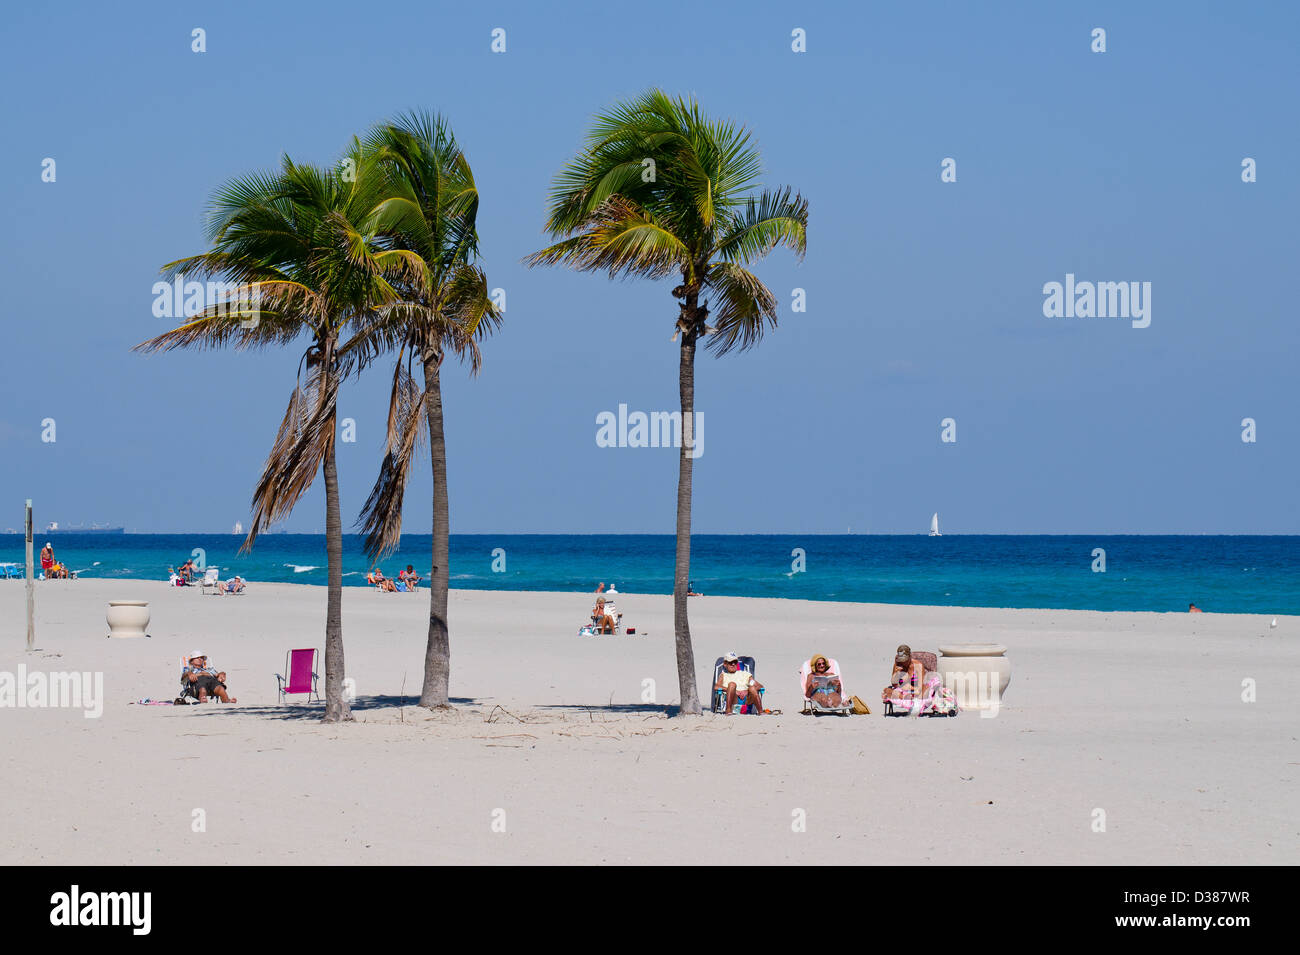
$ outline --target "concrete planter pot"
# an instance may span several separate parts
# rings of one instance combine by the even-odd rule
[[[135,600],[119,600],[110,602],[106,617],[110,632],[108,636],[118,638],[135,638],[147,636],[147,628],[151,618],[148,601]]]
[[[945,686],[952,690],[960,708],[972,710],[990,709],[1000,704],[1011,679],[1011,662],[1005,657],[1006,646],[991,644],[952,644],[938,647],[941,654],[937,666]]]

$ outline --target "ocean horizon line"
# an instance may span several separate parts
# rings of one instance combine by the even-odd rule
[[[1041,532],[989,531],[946,531],[936,536],[924,531],[907,532],[747,531],[693,531],[691,537],[1003,537],[1264,537],[1273,538],[1300,537],[1300,531],[1292,533],[1241,531],[1207,531],[1193,532],[1149,531]],[[450,537],[656,537],[675,538],[675,533],[666,531],[586,532],[542,531],[470,531],[450,533]],[[126,529],[116,534],[61,529],[54,531],[33,532],[33,540],[44,535],[63,537],[81,536],[99,538],[130,536],[175,537],[179,536],[246,537],[246,532],[192,530],[172,531],[143,531]],[[324,531],[262,531],[257,537],[324,537]],[[6,529],[0,532],[0,537],[24,537],[24,531]],[[402,532],[401,537],[423,538],[432,536],[431,532]],[[364,538],[364,533],[348,532],[341,535],[346,538]]]
[[[870,603],[1128,611],[1202,610],[1247,613],[1300,614],[1300,535],[1004,535],[964,534],[936,537],[920,534],[698,534],[691,535],[690,588],[700,594]],[[629,593],[670,593],[674,590],[676,539],[673,534],[456,534],[450,535],[449,572],[451,586],[460,589],[591,592],[602,582]],[[237,575],[250,583],[326,583],[329,575],[326,537],[321,534],[267,534],[244,552],[242,535],[193,533],[50,535],[55,559],[78,577],[164,580],[188,562],[196,579],[214,568],[222,581]],[[366,555],[362,535],[343,536],[340,573],[345,587],[367,586],[368,574],[377,568],[391,578],[408,567],[427,582],[432,576],[431,535],[408,532],[378,561]],[[0,537],[0,577],[24,576],[25,548],[22,536]]]

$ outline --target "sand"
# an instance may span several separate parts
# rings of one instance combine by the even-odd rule
[[[1,708],[0,863],[153,864],[200,859],[233,863],[704,863],[737,851],[758,865],[843,862],[866,864],[1295,864],[1300,861],[1300,752],[1294,690],[1300,661],[1300,618],[1252,616],[943,608],[714,597],[692,598],[691,615],[701,689],[710,684],[713,660],[728,649],[754,655],[775,717],[667,718],[663,706],[677,701],[670,597],[625,594],[618,603],[637,636],[578,638],[590,594],[451,592],[453,712],[418,709],[428,608],[427,593],[408,595],[349,588],[343,595],[347,673],[356,683],[355,724],[321,725],[319,706],[277,705],[275,677],[289,647],[323,646],[324,589],[290,584],[254,584],[244,597],[217,597],[143,581],[81,580],[37,583],[37,653],[26,654],[22,583],[0,581],[0,670],[103,672],[103,714],[92,720],[76,709]],[[1002,707],[994,718],[887,719],[876,704],[897,643],[933,650],[943,642],[1006,644],[1014,673]],[[798,665],[814,650],[839,658],[849,690],[871,702],[874,715],[848,718],[799,716]],[[236,706],[148,707],[131,701],[174,696],[178,656],[198,647],[228,674]],[[153,613],[149,639],[108,640],[104,614],[108,599],[148,599]],[[1256,680],[1257,702],[1242,701],[1246,679]],[[641,702],[646,680],[654,681],[655,706]]]

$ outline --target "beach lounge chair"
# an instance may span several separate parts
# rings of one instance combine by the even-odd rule
[[[4,578],[9,579],[20,579],[25,577],[25,569],[14,563],[0,564],[0,570],[2,570]]]
[[[714,690],[712,694],[711,711],[717,713],[724,711],[726,702],[726,692],[722,690]],[[755,659],[751,656],[738,656],[738,669],[746,671],[756,676],[756,668]],[[715,685],[723,671],[723,657],[718,657],[715,663],[713,684]],[[748,713],[747,705],[738,701],[734,713]],[[765,698],[765,688],[760,690],[760,698]],[[752,715],[760,715],[756,713]]]
[[[176,700],[177,704],[197,704],[200,702],[194,689],[194,685],[185,679],[184,672],[189,663],[189,658],[185,656],[180,656],[179,661],[181,674],[180,679],[181,688]]]
[[[926,673],[937,672],[937,657],[935,653],[930,651],[912,651],[912,659],[921,661]],[[895,707],[892,701],[884,701],[884,716],[903,716],[908,714],[911,710]],[[958,713],[954,707],[951,711],[944,713],[932,711],[925,715],[932,716],[948,716],[955,717]]]
[[[829,666],[828,673],[840,678],[842,704],[838,707],[832,707],[821,704],[811,699],[803,693],[811,670],[811,660],[805,660],[801,666],[799,678],[799,691],[804,703],[800,713],[816,715],[822,713],[832,713],[846,716],[853,714],[853,705],[839,668],[838,663],[835,659],[826,657]]]
[[[317,650],[313,648],[289,650],[286,655],[285,673],[289,675],[276,674],[278,685],[278,699],[283,702],[288,694],[307,694],[308,698],[306,702],[322,702],[317,689],[318,675],[315,670],[317,654]]]
[[[201,582],[201,593],[207,593],[210,587],[213,594],[217,594],[221,592],[222,585],[219,579],[219,568],[215,567],[210,567],[205,570],[204,576]]]

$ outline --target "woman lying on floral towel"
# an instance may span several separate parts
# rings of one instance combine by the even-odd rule
[[[896,708],[915,715],[929,713],[946,714],[956,710],[955,698],[951,690],[943,685],[942,677],[936,672],[926,670],[923,663],[913,657],[909,645],[898,646],[891,676],[891,682],[882,692],[882,701],[890,703]]]

